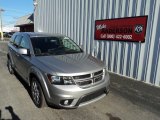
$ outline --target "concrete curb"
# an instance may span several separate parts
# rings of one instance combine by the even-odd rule
[[[146,107],[153,110],[154,109],[160,111],[160,88],[158,87],[153,86],[145,83],[141,81],[137,81],[130,78],[124,77],[117,74],[111,73],[110,72],[111,84],[111,90],[114,92],[116,92],[124,97],[128,99],[135,104],[138,104]]]

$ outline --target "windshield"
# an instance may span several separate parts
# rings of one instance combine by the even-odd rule
[[[55,55],[72,54],[77,53],[81,53],[82,51],[79,46],[74,43],[70,38],[66,37],[33,37],[32,39],[31,37],[32,47],[33,45],[34,54],[37,56],[42,56]]]

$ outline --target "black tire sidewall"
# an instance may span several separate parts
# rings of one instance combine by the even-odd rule
[[[10,74],[13,74],[15,72],[13,71],[13,67],[12,67],[11,60],[9,58],[7,63],[8,69]],[[11,67],[11,69],[9,68],[9,65]],[[10,65],[11,65],[11,66]]]

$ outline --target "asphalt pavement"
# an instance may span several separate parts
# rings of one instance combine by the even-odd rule
[[[6,48],[4,48],[4,51],[0,50],[0,120],[33,120],[160,120],[160,116],[159,111],[158,111],[151,109],[147,109],[147,107],[144,107],[124,97],[120,94],[111,89],[110,93],[104,98],[99,101],[83,107],[75,109],[58,109],[51,107],[47,107],[40,109],[35,107],[30,96],[29,92],[29,88],[18,75],[10,75],[7,68],[6,57]]]

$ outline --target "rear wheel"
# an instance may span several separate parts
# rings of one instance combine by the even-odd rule
[[[13,74],[14,72],[11,61],[8,57],[8,62],[7,63],[8,69],[10,74]]]
[[[42,89],[40,84],[37,80],[37,78],[33,77],[31,81],[31,93],[34,104],[39,108],[45,107],[46,106],[46,102],[44,97]]]

